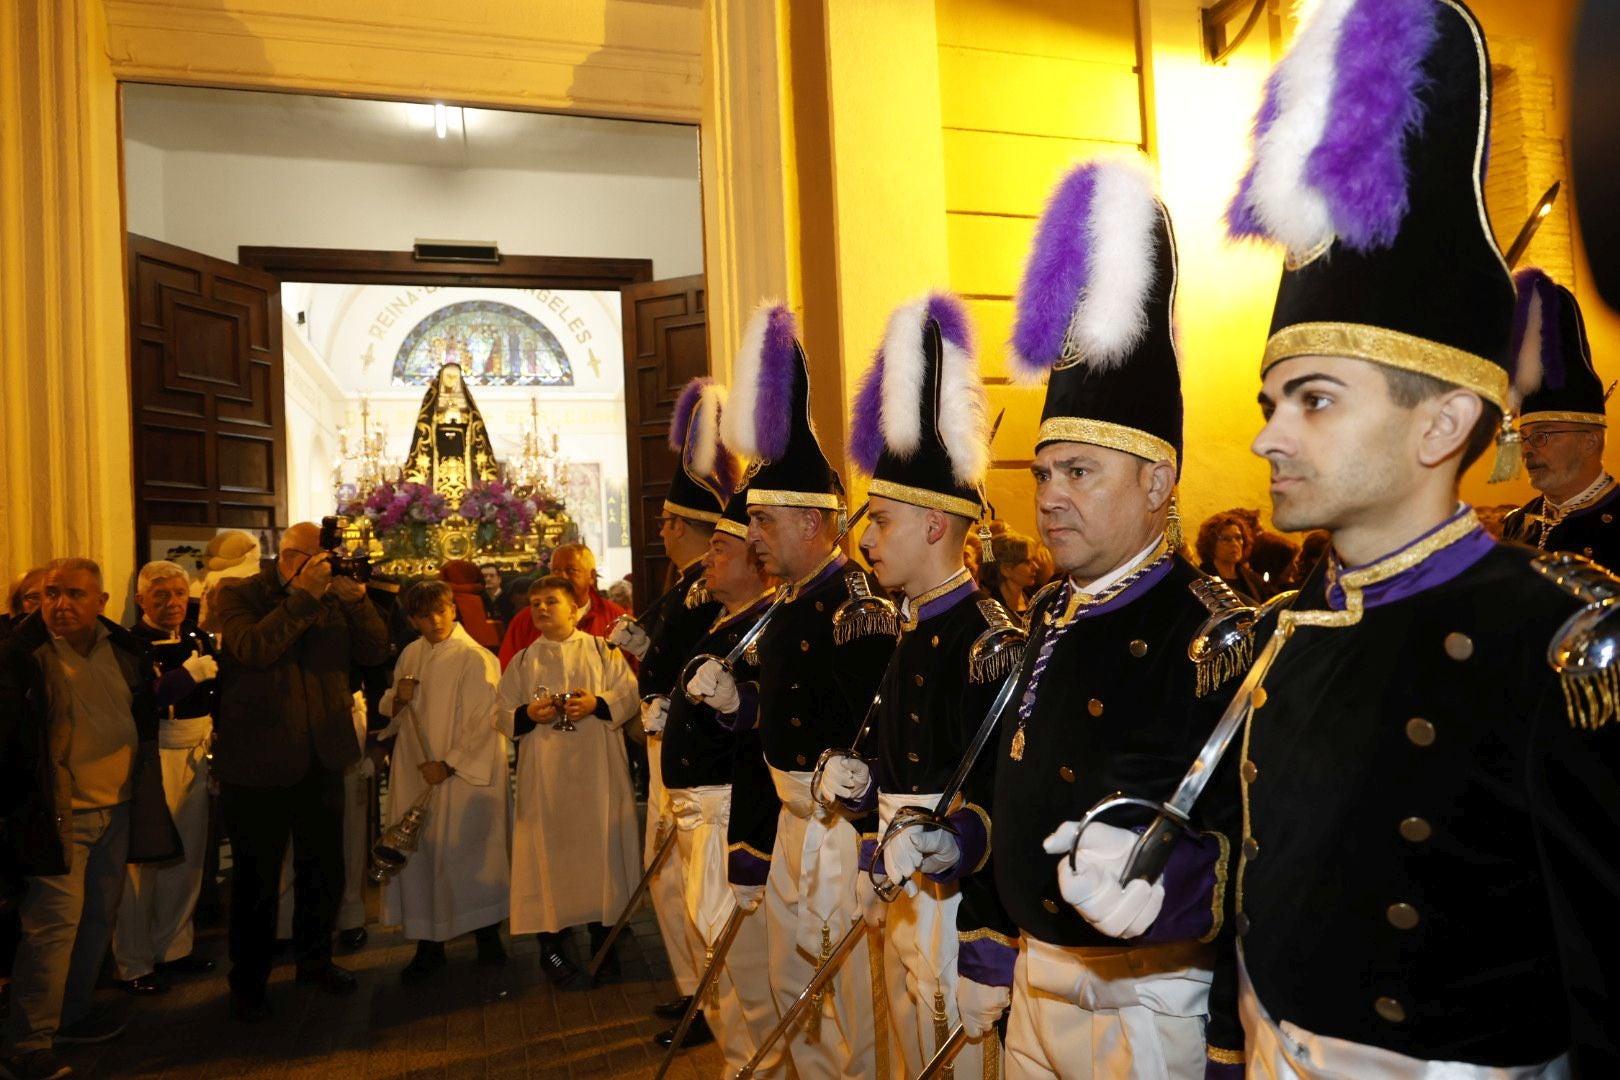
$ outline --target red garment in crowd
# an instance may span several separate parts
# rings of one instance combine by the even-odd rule
[[[609,600],[593,587],[590,606],[581,616],[576,625],[579,630],[598,637],[605,637],[614,619],[626,613],[624,608]],[[525,607],[514,616],[500,645],[499,657],[503,671],[513,658],[538,637],[539,633]],[[625,655],[633,671],[637,666],[635,659]]]
[[[457,609],[458,619],[476,643],[492,650],[502,642],[497,627],[488,620],[484,604],[483,591],[484,587],[481,572],[474,563],[464,560],[451,560],[440,566],[440,578],[451,587]]]

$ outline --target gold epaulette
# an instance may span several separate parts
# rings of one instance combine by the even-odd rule
[[[704,584],[704,579],[701,574],[693,582],[686,592],[684,599],[684,606],[689,610],[705,605],[711,601],[711,596]]]
[[[1188,588],[1206,609],[1208,616],[1189,644],[1187,652],[1196,669],[1196,695],[1201,698],[1246,672],[1252,663],[1254,652],[1254,630],[1259,618],[1256,610],[1247,604],[1221,578],[1210,576],[1190,583]]]
[[[1027,640],[1027,632],[1006,610],[1000,602],[992,598],[983,598],[977,605],[987,624],[987,628],[971,644],[968,656],[968,670],[970,683],[983,684],[999,680],[1015,669],[1021,660]]]
[[[1597,563],[1571,552],[1550,552],[1535,556],[1530,564],[1535,571],[1584,604],[1560,626],[1548,648],[1548,663],[1558,675],[1571,725],[1595,731],[1620,716],[1620,599],[1620,579]]]
[[[885,636],[898,639],[900,632],[900,620],[897,607],[892,601],[874,593],[864,572],[857,569],[846,572],[843,579],[851,597],[840,605],[833,615],[833,629],[835,642],[840,645],[856,639],[872,636]]]

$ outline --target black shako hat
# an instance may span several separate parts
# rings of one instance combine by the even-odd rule
[[[1012,344],[1015,363],[1027,375],[1047,374],[1047,385],[1036,449],[1053,442],[1087,443],[1123,451],[1151,461],[1168,460],[1180,474],[1183,442],[1183,403],[1173,324],[1177,263],[1173,231],[1167,210],[1156,195],[1152,172],[1143,158],[1120,158],[1091,160],[1072,169],[1055,189],[1038,223],[1035,240],[1017,296]]]
[[[725,400],[724,388],[707,377],[698,377],[685,386],[677,400],[670,427],[669,444],[680,456],[680,468],[676,470],[663,504],[665,513],[713,524],[719,521],[728,500],[737,486],[740,469],[737,460],[720,438],[719,423]]]
[[[784,304],[768,303],[758,308],[748,323],[733,370],[729,400],[721,421],[723,439],[734,451],[753,461],[745,477],[750,505],[790,506],[836,511],[844,509],[843,485],[820,447],[810,416],[808,364],[797,337],[794,316]]]
[[[962,303],[953,295],[938,293],[901,306],[892,313],[883,341],[857,395],[851,426],[850,456],[860,470],[870,476],[868,494],[978,520],[983,508],[982,488],[989,458],[986,397],[972,348],[970,327]]]
[[[1460,0],[1321,0],[1271,75],[1254,125],[1252,161],[1227,212],[1229,235],[1271,240],[1287,250],[1262,369],[1299,355],[1331,355],[1361,359],[1428,376],[1473,391],[1502,410],[1507,424],[1513,284],[1490,227],[1483,196],[1491,89],[1489,59],[1480,25]]]
[[[1581,310],[1571,291],[1537,268],[1526,268],[1513,276],[1518,292],[1513,328],[1514,390],[1522,396],[1518,419],[1520,425],[1541,422],[1563,422],[1606,426],[1605,406],[1607,395],[1593,365]]]

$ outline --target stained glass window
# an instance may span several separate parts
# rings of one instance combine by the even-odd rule
[[[474,386],[573,386],[571,364],[554,334],[527,312],[498,301],[480,300],[448,304],[425,317],[407,334],[394,360],[392,382],[396,385],[425,386],[447,362],[460,364],[466,382]]]

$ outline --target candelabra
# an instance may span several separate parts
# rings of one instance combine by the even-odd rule
[[[567,485],[568,467],[560,452],[558,435],[553,430],[548,441],[542,433],[538,412],[538,398],[531,398],[531,416],[529,428],[524,434],[521,453],[502,467],[506,482],[519,494],[561,501]]]
[[[340,504],[357,498],[362,500],[383,483],[398,479],[400,471],[399,465],[388,463],[386,455],[386,425],[379,425],[374,432],[370,421],[369,398],[363,393],[360,398],[360,431],[354,434],[347,424],[338,430],[339,450],[333,469],[334,495]]]

